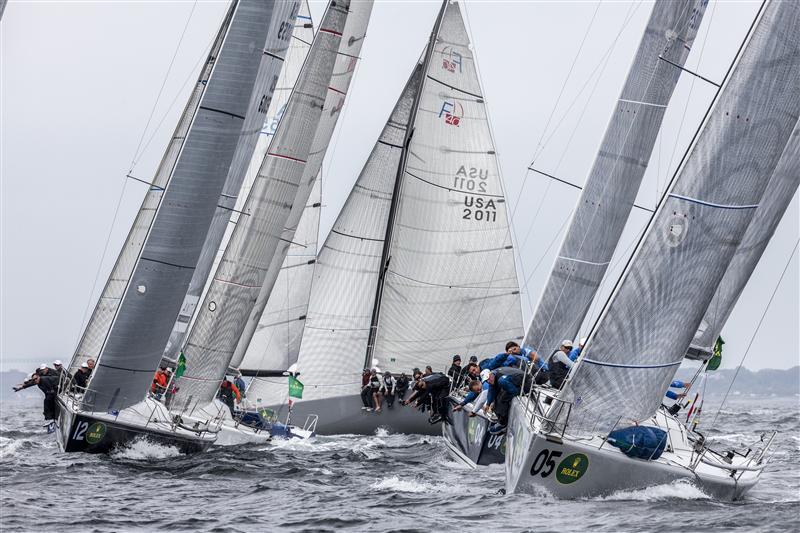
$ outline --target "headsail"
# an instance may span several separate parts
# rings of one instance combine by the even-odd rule
[[[764,194],[763,199],[756,211],[750,224],[705,314],[688,352],[690,356],[705,358],[710,357],[722,329],[769,242],[800,184],[800,123],[795,128],[786,146]]]
[[[107,286],[119,285],[121,300],[114,304],[106,327],[100,332],[105,340],[83,404],[88,409],[116,410],[130,406],[142,400],[162,354],[195,268],[237,145],[256,78],[270,22],[277,12],[274,4],[251,0],[241,0],[233,7],[232,16],[222,26],[227,26],[218,55],[210,58],[211,73],[200,96],[184,140],[179,146],[170,145],[167,158],[173,149],[178,152],[173,163],[161,166],[169,175],[158,188],[164,188],[163,193],[153,205],[144,203],[134,226]],[[141,213],[155,209],[154,215]],[[95,324],[86,327],[95,331]]]
[[[306,322],[297,363],[305,386],[304,399],[328,398],[354,393],[358,383],[369,332],[372,309],[389,209],[411,109],[422,78],[421,65],[417,66],[400,97],[333,226],[317,256]],[[259,389],[263,402],[268,404],[281,403],[286,391],[273,386],[267,390]]]
[[[288,104],[286,112],[277,129],[243,209],[244,215],[239,218],[188,338],[184,350],[188,365],[173,405],[185,410],[212,400],[231,359],[245,324],[245,320],[264,284],[284,227],[295,208],[302,211],[318,168],[311,168],[315,138],[330,90],[332,73],[337,59],[350,6],[347,2],[336,1],[330,3]]]
[[[432,364],[441,369],[453,354],[486,354],[509,339],[521,337],[521,309],[502,186],[484,102],[471,47],[457,2],[444,2],[428,50],[410,78],[318,256],[298,365],[305,384],[304,400],[326,399],[356,394],[366,352],[378,359],[382,369],[410,372],[412,366]],[[271,395],[265,403],[277,403],[281,398]],[[409,123],[413,120],[413,136],[409,139]],[[370,346],[370,332],[374,332],[374,345]]]
[[[305,42],[313,38],[306,2],[294,1],[276,3],[278,11],[272,20],[257,77],[256,89],[251,98],[241,136],[211,225],[208,232],[199,261],[165,351],[166,358],[175,361],[209,277],[219,260],[219,250],[226,234],[232,215],[241,211],[247,193],[271,137],[261,134],[266,121],[274,121],[279,109],[285,105],[310,45]],[[247,177],[247,187],[242,186]],[[295,39],[295,32],[301,40]],[[252,164],[257,159],[259,163]]]
[[[560,250],[535,311],[525,338],[525,345],[547,356],[564,338],[572,339],[576,337],[610,262],[629,216],[646,170],[665,112],[697,33],[708,0],[660,0],[655,3],[636,55]]]
[[[642,420],[655,413],[751,221],[800,113],[800,4],[793,2],[772,2],[761,8],[759,19],[738,56],[736,66],[728,76],[700,134],[660,204],[634,256],[600,316],[587,345],[562,394],[575,402],[568,425],[575,431],[608,431],[619,421]]]

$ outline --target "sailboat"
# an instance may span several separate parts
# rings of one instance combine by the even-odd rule
[[[667,107],[693,44],[708,0],[659,0],[654,5],[634,59],[590,173],[550,277],[535,312],[523,346],[545,357],[562,339],[575,337],[614,252],[639,189]],[[454,456],[471,466],[504,462],[505,434],[489,435],[488,430],[491,421],[481,412],[472,417],[471,404],[465,410],[453,413],[453,424],[443,427],[445,439]],[[463,400],[456,390],[452,397],[454,402]]]
[[[237,367],[240,361],[234,360],[236,348],[246,331],[249,317],[257,323],[267,299],[273,288],[318,174],[342,107],[366,31],[373,2],[352,3],[338,0],[330,2],[282,117],[270,141],[231,233],[220,262],[210,280],[182,349],[186,369],[176,382],[177,390],[172,396],[170,407],[185,423],[215,426],[219,432],[218,444],[233,444],[270,439],[270,433],[260,423],[251,424],[214,398],[231,366]]]
[[[522,339],[520,299],[504,192],[473,51],[459,3],[444,1],[421,59],[416,65],[362,171],[317,256],[296,368],[304,385],[303,399],[294,403],[295,416],[319,415],[318,434],[358,433],[371,435],[379,426],[397,432],[435,434],[440,428],[427,424],[427,417],[409,407],[395,406],[380,413],[363,412],[360,396],[362,370],[371,367],[409,375],[414,367],[443,370],[454,354],[486,354],[510,339]],[[275,411],[285,402],[286,388],[266,386],[258,392],[263,405]]]
[[[206,429],[185,426],[171,416],[162,404],[146,396],[201,254],[203,245],[237,150],[248,144],[247,125],[262,124],[266,109],[259,108],[259,101],[271,98],[274,87],[267,82],[279,73],[281,61],[263,58],[285,54],[288,39],[281,30],[292,24],[297,2],[233,1],[222,23],[200,75],[152,182],[128,175],[131,179],[145,183],[149,189],[69,366],[72,374],[91,359],[97,361],[85,390],[62,382],[58,399],[59,412],[56,425],[59,447],[64,451],[103,452],[144,435],[154,441],[176,446],[185,453],[207,449],[216,437]]]
[[[713,497],[737,500],[755,485],[769,458],[768,451],[776,433],[765,434],[747,450],[717,450],[699,433],[686,426],[662,406],[662,400],[740,246],[765,201],[770,181],[786,170],[797,173],[796,131],[800,107],[800,5],[790,2],[764,2],[698,133],[666,190],[635,251],[591,331],[580,357],[560,390],[535,386],[529,396],[515,398],[512,404],[505,465],[507,491],[533,492],[543,487],[558,497],[570,498],[601,495],[680,480],[691,481]],[[651,440],[650,445],[625,440],[627,434]]]

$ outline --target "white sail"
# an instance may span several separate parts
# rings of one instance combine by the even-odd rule
[[[759,19],[731,74],[727,77],[716,102],[692,148],[658,208],[634,256],[600,316],[585,349],[562,394],[574,403],[568,425],[575,431],[607,431],[619,423],[644,420],[655,413],[751,221],[800,113],[800,4],[795,2],[772,2],[763,7]]]
[[[708,0],[662,0],[655,3],[624,86],[558,255],[533,315],[524,344],[545,356],[558,347],[561,339],[575,339],[612,258],[629,216],[646,170],[667,107],[693,43]]]
[[[519,290],[503,185],[472,48],[458,2],[445,4],[442,20],[423,84],[400,191],[381,298],[373,356],[384,370],[410,372],[413,367],[443,369],[451,362],[453,354],[484,356],[495,353],[510,339],[521,340],[522,324]]]
[[[308,163],[312,153],[316,133],[322,117],[348,13],[349,3],[332,0],[325,14],[290,99],[284,116],[280,122],[238,220],[185,345],[186,372],[180,379],[180,388],[172,404],[178,408],[185,410],[212,400],[231,359],[249,314],[264,282],[284,227],[299,201],[299,209],[303,208],[316,172],[309,177]]]
[[[225,186],[219,200],[218,207],[206,238],[202,253],[165,351],[165,356],[168,360],[175,361],[201,297],[208,285],[211,272],[215,271],[233,228],[268,147],[272,136],[282,115],[313,38],[313,31],[307,2],[280,2],[281,12],[273,20],[259,70],[257,86],[261,89],[253,94],[248,110],[242,136],[228,174]]]
[[[755,213],[751,222],[702,320],[688,353],[695,356],[706,357],[711,354],[716,341],[778,225],[782,217],[792,200],[800,184],[800,125],[796,125],[765,191],[763,199]]]
[[[373,5],[372,1],[361,0],[351,5],[327,95],[324,112],[315,136],[305,173],[298,194],[298,198],[283,230],[276,254],[269,268],[260,292],[243,331],[230,366],[239,367],[256,331],[280,272],[283,261],[293,243],[309,197],[318,177],[326,153],[341,112],[357,63],[365,37]],[[313,265],[307,264],[303,269],[313,269]]]
[[[299,224],[265,308],[243,357],[237,366],[251,374],[260,370],[273,371],[283,371],[296,362],[305,323],[317,251],[321,201],[321,180],[317,178]]]
[[[169,177],[157,176],[154,187],[164,191],[159,197],[147,196],[84,336],[97,349],[97,338],[105,338],[83,405],[88,409],[118,410],[130,406],[142,400],[152,380],[152,375],[160,359],[194,271],[238,142],[256,80],[263,49],[272,18],[278,13],[273,3],[253,0],[239,0],[224,23],[220,51],[210,58],[211,71],[200,96],[184,138],[171,144],[160,169]],[[75,358],[88,357],[83,339]]]

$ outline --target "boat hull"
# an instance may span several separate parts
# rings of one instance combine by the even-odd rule
[[[507,451],[505,464],[507,492],[539,493],[543,489],[559,498],[571,499],[604,496],[620,491],[628,491],[685,480],[694,484],[707,494],[718,499],[735,500],[740,498],[757,483],[759,472],[747,472],[737,480],[723,469],[711,467],[694,470],[682,464],[682,457],[664,452],[661,460],[645,460],[628,457],[619,450],[607,444],[600,448],[573,440],[562,439],[537,432],[532,428],[521,399],[517,398],[513,403],[507,437]]]
[[[56,424],[56,434],[59,447],[62,452],[107,453],[117,448],[126,446],[136,440],[145,439],[156,444],[175,448],[181,453],[188,454],[202,452],[209,448],[214,441],[214,437],[210,435],[196,436],[189,432],[182,432],[163,430],[126,420],[121,420],[113,415],[75,411],[69,403],[59,401],[59,412]]]
[[[434,435],[442,435],[438,424],[433,425],[428,423],[428,413],[423,413],[410,406],[403,406],[396,400],[392,409],[384,405],[382,411],[378,413],[363,410],[360,395],[351,395],[319,400],[302,400],[294,402],[292,408],[292,420],[303,421],[310,415],[318,415],[319,419],[315,433],[321,435],[353,434],[362,435],[374,435],[380,429],[395,433]],[[286,406],[274,405],[266,407],[280,413]]]
[[[481,416],[469,416],[470,412],[463,410],[451,413],[452,424],[446,424],[441,427],[446,443],[453,456],[470,466],[497,464],[504,463],[505,459],[506,439],[505,435],[490,435],[488,429],[491,424],[489,420]],[[456,403],[451,399],[451,405]]]

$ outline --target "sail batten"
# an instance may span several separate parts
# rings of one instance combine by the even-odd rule
[[[588,178],[526,334],[524,344],[545,356],[558,347],[561,340],[575,338],[610,263],[631,211],[659,132],[667,106],[680,76],[680,69],[687,59],[705,10],[707,0],[663,0],[655,3],[643,36]]]
[[[647,230],[595,326],[580,361],[561,394],[575,403],[568,423],[575,432],[606,431],[617,425],[644,420],[656,411],[721,282],[764,199],[765,192],[800,115],[800,5],[792,2],[771,2],[762,7],[752,29],[705,122],[654,215]]]

